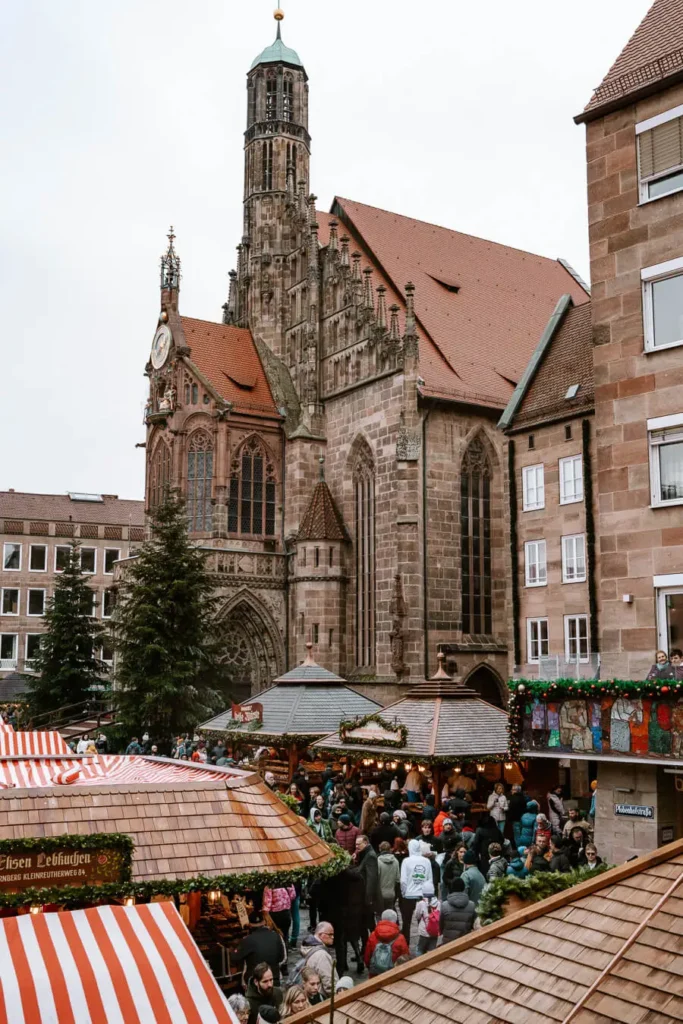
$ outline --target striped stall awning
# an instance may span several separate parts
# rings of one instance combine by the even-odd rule
[[[186,762],[172,761],[167,762],[150,760],[138,755],[93,755],[92,757],[55,759],[0,760],[0,789],[45,787],[55,785],[88,785],[160,783],[203,781],[220,777],[219,773],[211,772]]]
[[[16,732],[10,729],[2,729],[0,733],[0,756],[53,755],[71,755],[72,752],[62,737],[58,732]]]
[[[0,1024],[239,1024],[172,902],[162,902],[132,907],[108,906],[68,912],[28,915],[0,920]]]

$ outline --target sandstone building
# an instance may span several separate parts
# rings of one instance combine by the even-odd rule
[[[567,264],[337,197],[329,213],[317,210],[311,188],[307,74],[297,53],[283,43],[278,19],[277,38],[254,61],[247,75],[242,237],[221,324],[193,319],[181,311],[180,266],[172,233],[161,266],[161,308],[149,364],[146,505],[152,507],[168,484],[179,486],[187,499],[190,531],[196,542],[210,549],[211,564],[222,579],[226,651],[242,693],[254,692],[303,658],[307,640],[315,644],[317,660],[379,700],[396,699],[396,686],[433,673],[438,645],[445,649],[450,670],[498,704],[504,700],[509,663],[508,512],[506,445],[496,426],[559,299],[567,293],[578,310],[588,299],[586,288]]]

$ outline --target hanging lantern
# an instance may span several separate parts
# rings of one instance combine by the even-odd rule
[[[218,902],[220,898],[220,891],[216,890],[212,890],[208,892],[208,899],[210,903],[214,904]]]
[[[481,763],[478,763],[476,767],[477,767],[477,772],[481,773],[485,772],[485,764]]]
[[[512,762],[505,762],[504,764],[504,768],[507,772],[508,771],[512,770],[514,767],[514,763]]]
[[[406,762],[405,764],[404,762],[404,768],[406,771],[410,771],[411,769],[411,764]]]
[[[382,770],[384,767],[384,762],[379,760],[376,762],[378,770]]]
[[[131,907],[135,905],[135,897],[132,896],[124,897],[123,904],[126,907]]]
[[[43,909],[41,905],[33,904],[30,907],[30,914],[36,915],[41,913]]]

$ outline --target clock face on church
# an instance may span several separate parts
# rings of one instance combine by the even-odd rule
[[[158,369],[162,367],[166,360],[169,352],[171,341],[171,333],[170,328],[164,324],[158,328],[152,345],[151,356],[151,361],[154,368]]]

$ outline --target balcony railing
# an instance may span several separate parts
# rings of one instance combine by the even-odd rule
[[[16,670],[18,661],[15,657],[10,659],[0,659],[0,671],[9,671]]]

